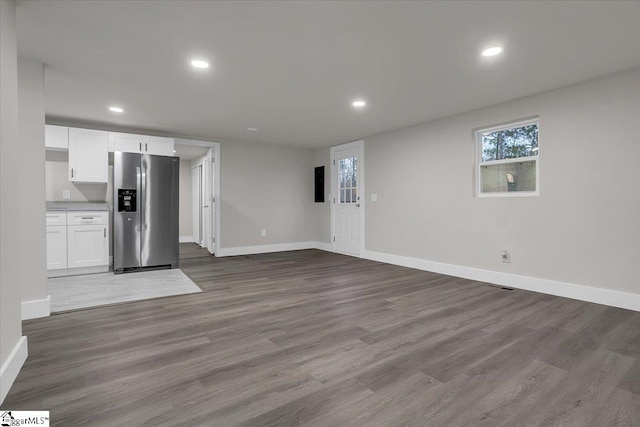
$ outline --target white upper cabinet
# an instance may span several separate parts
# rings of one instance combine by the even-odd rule
[[[57,150],[68,150],[69,128],[67,127],[51,125],[45,125],[45,145],[46,149]]]
[[[116,151],[138,153],[143,153],[143,135],[128,134],[122,133],[109,132],[109,139],[110,151]]]
[[[148,136],[143,136],[143,146],[145,153],[150,154],[165,156],[173,156],[174,144],[174,140],[175,139],[171,138]]]
[[[174,143],[174,139],[170,138],[129,134],[109,132],[109,141],[110,151],[117,151],[134,153],[147,154],[166,156],[173,156]]]
[[[95,130],[74,128],[69,128],[69,177],[71,182],[83,182],[104,183],[108,183],[108,160],[109,138],[108,132]]]

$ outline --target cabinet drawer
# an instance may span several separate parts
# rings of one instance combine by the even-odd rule
[[[67,223],[67,212],[51,211],[46,211],[46,225],[49,226],[61,226],[59,225],[65,226]]]
[[[67,223],[69,226],[74,225],[108,225],[108,212],[104,211],[73,211],[71,212],[67,212]]]

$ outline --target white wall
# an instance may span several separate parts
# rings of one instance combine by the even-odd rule
[[[221,248],[226,248],[272,244],[292,243],[313,241],[314,233],[312,213],[313,199],[313,154],[311,150],[271,145],[237,142],[221,142],[221,233]],[[267,237],[260,237],[261,229],[267,229]]]
[[[191,160],[181,160],[180,163],[179,188],[179,236],[193,236],[193,230],[192,226],[193,220],[192,215],[193,211],[192,200],[192,188],[191,165]]]
[[[13,1],[0,1],[0,178],[0,404],[4,399],[26,357],[26,341],[21,338],[21,284],[19,243],[20,239],[20,182],[21,154],[18,132],[18,97],[15,5]]]
[[[640,68],[631,71],[417,126],[365,138],[366,181],[366,250],[489,270],[640,294],[640,195],[640,133],[637,128],[640,115]],[[516,198],[474,198],[474,129],[529,117],[540,116],[540,196]],[[499,260],[502,248],[511,252],[511,264],[504,264]],[[370,202],[370,193],[378,193],[378,202]]]
[[[45,171],[44,124],[45,118],[44,95],[44,68],[42,62],[19,58],[18,63],[18,100],[19,134],[22,164],[30,166],[20,168],[20,200],[19,204],[20,234],[19,247],[22,302],[41,301],[44,308],[40,315],[48,315],[49,307],[48,301],[44,301],[47,297],[46,268],[45,219]]]

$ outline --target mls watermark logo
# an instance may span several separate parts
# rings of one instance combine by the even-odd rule
[[[0,411],[0,426],[4,427],[23,426],[34,426],[49,427],[49,411]]]

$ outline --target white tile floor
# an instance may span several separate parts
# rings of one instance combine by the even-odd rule
[[[56,312],[122,302],[133,301],[166,296],[187,294],[201,292],[200,288],[194,283],[179,269],[127,273],[116,275],[108,273],[52,278],[48,278],[48,291],[51,296],[51,311]]]

